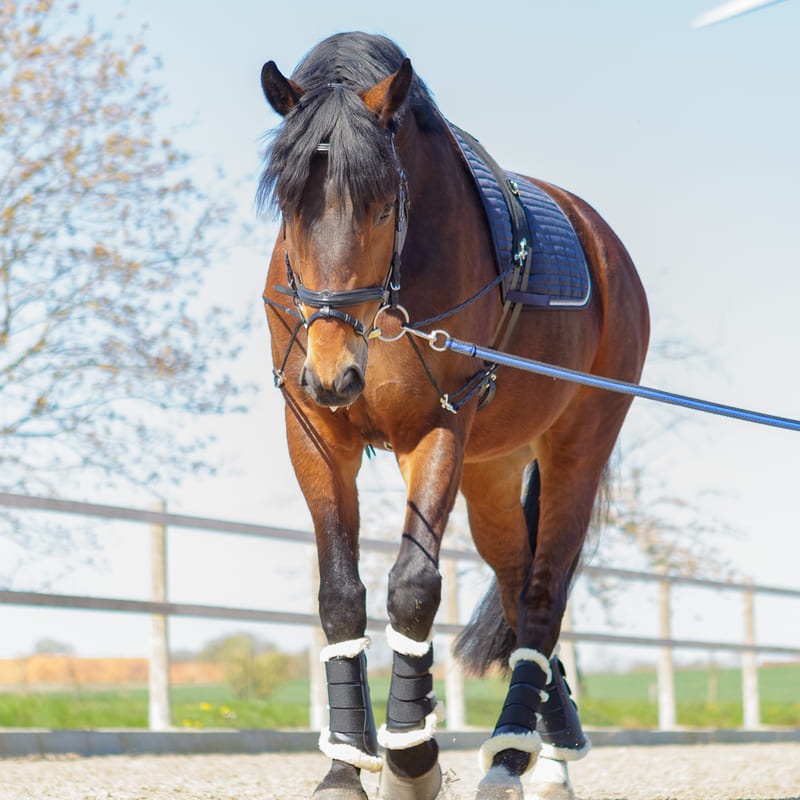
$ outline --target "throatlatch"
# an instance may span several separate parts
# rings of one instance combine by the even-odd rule
[[[387,625],[387,639],[393,650],[393,664],[389,698],[387,706],[387,723],[381,726],[378,735],[378,742],[388,749],[399,750],[411,748],[433,738],[436,728],[436,703],[430,670],[433,663],[433,650],[432,641],[418,642],[399,633]]]
[[[330,726],[322,730],[319,741],[319,749],[329,757],[369,771],[381,771],[382,759],[378,756],[376,728],[370,700],[365,650],[371,644],[368,636],[358,639],[328,646],[321,651],[320,660],[325,663],[330,713]]]
[[[533,764],[542,747],[541,736],[536,730],[540,707],[548,697],[544,687],[551,683],[552,675],[548,659],[541,653],[531,649],[521,648],[514,651],[509,658],[509,665],[512,669],[510,684],[504,705],[491,738],[482,745],[479,754],[482,770],[487,772],[501,760],[503,751],[512,750],[530,754],[525,771]]]

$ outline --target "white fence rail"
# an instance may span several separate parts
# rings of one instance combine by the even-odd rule
[[[711,580],[610,568],[586,567],[583,571],[591,576],[658,583],[659,587],[659,637],[646,637],[573,630],[568,616],[561,634],[562,656],[574,687],[578,685],[574,671],[574,642],[583,642],[659,648],[658,677],[659,729],[668,730],[676,728],[676,705],[672,651],[677,648],[735,652],[741,655],[745,729],[757,729],[760,725],[757,653],[800,657],[800,647],[756,643],[754,619],[754,596],[769,595],[800,600],[800,589]],[[167,598],[166,533],[169,526],[260,537],[310,544],[315,541],[311,532],[169,513],[161,506],[144,510],[0,492],[0,505],[19,511],[41,511],[137,522],[150,525],[153,595],[150,601],[6,590],[0,590],[0,604],[49,607],[148,614],[154,619],[150,663],[150,729],[158,730],[170,727],[167,621],[168,617],[195,617],[320,627],[315,614],[170,602]],[[676,639],[671,634],[670,589],[679,585],[740,593],[743,597],[744,641],[734,642]],[[442,548],[444,580],[452,593],[444,599],[448,622],[436,624],[437,633],[454,635],[463,627],[457,623],[457,598],[455,594],[455,562],[481,560],[475,552]],[[448,727],[457,729],[464,726],[462,677],[449,663],[447,667]],[[319,727],[325,699],[312,677],[312,727]],[[396,543],[362,538],[359,545],[364,549],[396,553]],[[368,618],[368,630],[383,630],[387,620]],[[319,634],[311,638],[319,644]]]

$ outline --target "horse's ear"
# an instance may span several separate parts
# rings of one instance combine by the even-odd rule
[[[361,94],[364,103],[378,118],[382,126],[386,127],[393,116],[404,102],[408,93],[413,75],[410,59],[405,58],[397,71],[370,89]]]
[[[261,75],[261,83],[264,94],[268,102],[277,113],[284,117],[296,105],[306,91],[293,81],[284,77],[273,60],[263,64]]]

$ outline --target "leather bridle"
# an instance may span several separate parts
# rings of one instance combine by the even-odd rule
[[[307,330],[318,319],[336,319],[352,327],[357,334],[367,340],[381,332],[376,326],[377,318],[386,310],[398,307],[401,273],[401,254],[406,237],[410,204],[405,173],[399,161],[395,147],[393,130],[389,134],[398,178],[398,189],[395,201],[395,221],[391,261],[383,284],[350,290],[336,290],[324,289],[318,291],[307,289],[292,268],[289,253],[285,250],[285,261],[287,277],[287,286],[275,285],[275,291],[290,296],[298,310],[302,322]],[[379,307],[368,326],[362,321],[340,309],[367,303],[380,303]],[[316,152],[329,153],[330,143],[321,143]],[[304,315],[303,306],[319,309],[308,317]],[[265,302],[272,303],[265,295]]]
[[[383,342],[393,342],[405,336],[411,344],[440,400],[440,404],[445,410],[456,413],[477,394],[480,398],[479,409],[488,404],[494,395],[497,364],[489,363],[476,373],[457,392],[448,394],[442,391],[415,342],[414,335],[428,340],[434,350],[438,349],[434,344],[441,331],[425,334],[420,329],[455,314],[492,290],[507,276],[507,269],[473,296],[450,309],[429,319],[411,324],[407,310],[398,302],[401,285],[401,256],[407,233],[410,202],[406,175],[399,160],[395,146],[394,128],[387,130],[398,176],[398,187],[395,203],[395,220],[391,261],[383,284],[348,290],[308,290],[292,268],[288,250],[284,252],[287,280],[287,286],[275,285],[274,290],[291,298],[296,309],[284,307],[264,294],[262,298],[268,306],[296,317],[298,321],[293,330],[281,364],[273,369],[274,385],[280,389],[286,382],[285,368],[300,329],[307,329],[318,319],[335,319],[347,324],[366,341],[379,337]],[[396,310],[405,320],[398,334],[385,337],[377,324],[379,318],[386,310]],[[380,304],[369,325],[341,309],[374,302]],[[320,143],[315,150],[320,153],[329,153],[330,143]],[[306,318],[303,306],[318,309]],[[286,235],[284,219],[284,241]]]

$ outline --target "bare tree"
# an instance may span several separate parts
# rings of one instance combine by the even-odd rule
[[[243,394],[228,375],[244,325],[203,293],[202,277],[217,252],[232,215],[232,205],[217,200],[225,194],[215,185],[211,200],[191,178],[192,159],[174,143],[159,120],[167,101],[157,82],[158,60],[147,53],[141,36],[125,38],[97,32],[75,4],[60,0],[17,2],[0,2],[0,490],[55,494],[99,485],[146,486],[157,493],[164,483],[198,469],[213,470],[202,450],[209,438],[192,419],[235,409]],[[33,514],[16,515],[0,511],[0,584],[47,584],[96,554],[94,523],[56,520]]]
[[[56,492],[68,475],[106,474],[143,484],[199,466],[197,437],[180,432],[186,415],[214,413],[229,409],[237,391],[222,365],[235,356],[238,322],[200,294],[202,277],[231,209],[205,196],[189,177],[190,158],[162,133],[156,118],[167,100],[154,82],[159,62],[148,55],[140,37],[121,42],[82,19],[75,4],[46,0],[0,4],[0,487],[38,492]]]

